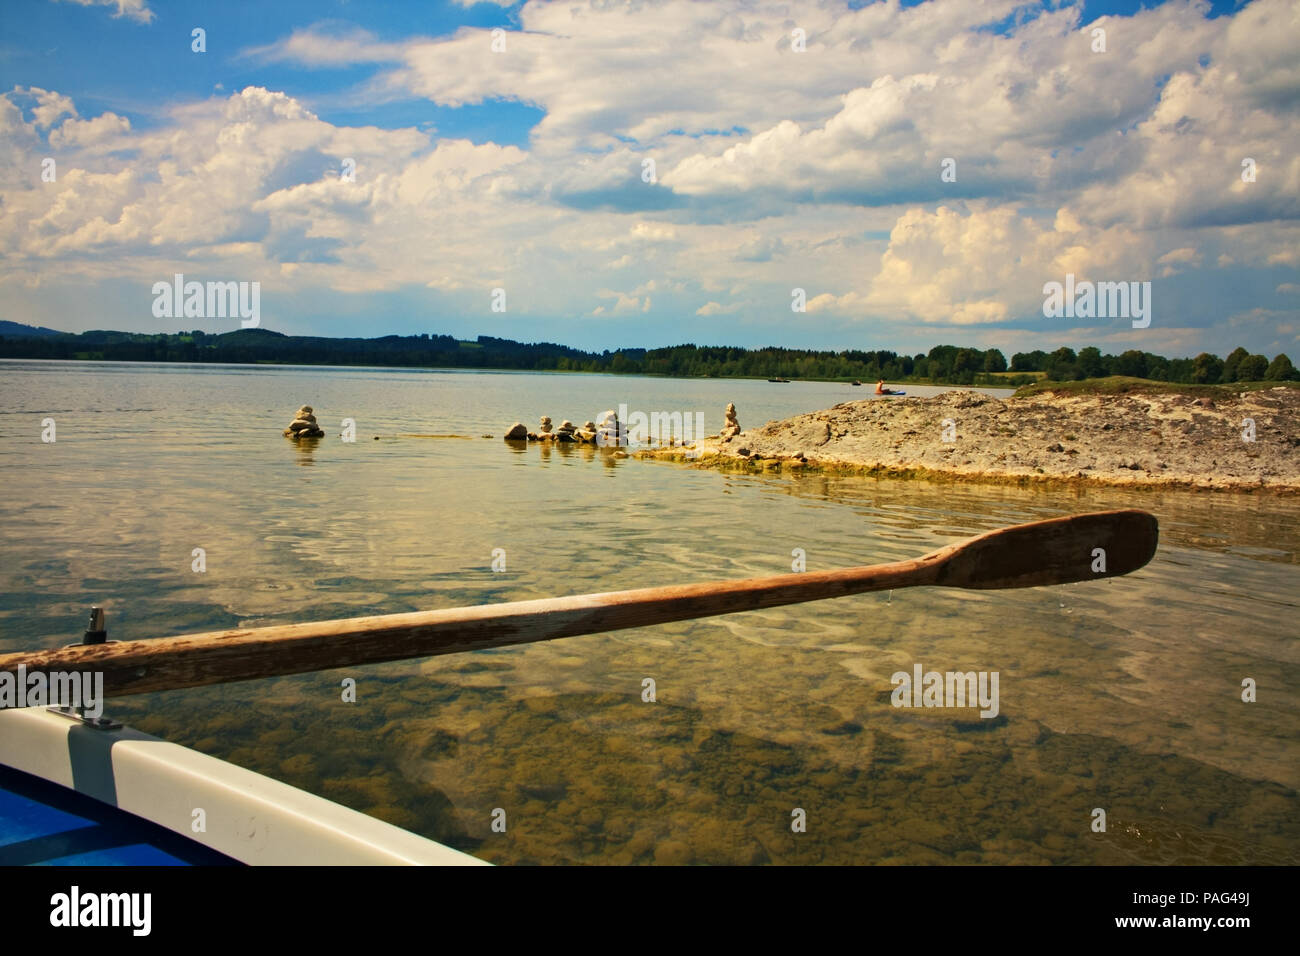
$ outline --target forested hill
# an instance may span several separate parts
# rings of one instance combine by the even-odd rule
[[[1073,380],[1108,375],[1125,375],[1181,383],[1203,383],[1300,378],[1287,355],[1268,358],[1237,349],[1225,359],[1204,353],[1194,358],[1168,358],[1133,350],[1118,356],[1104,355],[1094,348],[1015,353],[1009,365],[1002,351],[940,345],[923,354],[903,355],[885,350],[818,351],[770,347],[759,349],[686,345],[664,348],[590,352],[550,343],[524,343],[487,336],[465,342],[446,335],[387,336],[378,338],[337,338],[290,336],[264,329],[243,329],[216,335],[202,332],[148,334],[107,331],[61,333],[5,322],[0,330],[0,358],[68,359],[118,361],[374,366],[600,372],[654,375],[845,380],[930,381],[947,384],[1016,385],[1042,378]]]

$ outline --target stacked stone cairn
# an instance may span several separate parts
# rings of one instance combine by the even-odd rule
[[[294,439],[307,438],[321,438],[325,436],[324,431],[318,425],[311,406],[305,404],[297,412],[294,419],[282,434]]]
[[[553,431],[552,419],[548,416],[541,416],[537,432],[532,432],[528,433],[527,437],[529,441],[553,441],[555,437]]]
[[[735,405],[729,402],[726,408],[724,425],[720,433],[720,437],[725,441],[741,433],[741,427],[738,421]]]
[[[597,430],[597,436],[596,440],[598,444],[617,447],[624,444],[625,438],[622,426],[618,419],[616,411],[608,410],[602,414],[601,422]]]

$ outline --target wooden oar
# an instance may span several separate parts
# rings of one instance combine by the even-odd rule
[[[1086,581],[1130,573],[1146,565],[1156,550],[1159,527],[1153,515],[1135,509],[1063,517],[992,531],[913,560],[832,571],[788,574],[730,582],[693,584],[487,605],[90,645],[0,656],[0,672],[67,671],[103,672],[104,696],[160,691],[521,644],[805,602],[872,591],[928,585],[980,589],[1018,588]]]

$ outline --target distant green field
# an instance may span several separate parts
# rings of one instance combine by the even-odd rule
[[[1172,383],[1124,376],[1109,377],[1066,382],[1048,381],[1022,386],[1016,390],[1015,397],[1022,397],[1041,393],[1094,394],[1150,394],[1181,393],[1201,396],[1226,398],[1243,392],[1277,387],[1300,388],[1300,382],[1280,381],[1240,382],[1228,384],[1202,385]]]
[[[1005,379],[1010,379],[1020,377],[1029,377],[1038,380],[1042,380],[1045,376],[1047,372],[1039,371],[1017,371],[1015,372],[991,372],[986,374],[996,378]]]

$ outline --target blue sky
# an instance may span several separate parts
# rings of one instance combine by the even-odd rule
[[[487,334],[592,347],[723,344],[922,350],[944,341],[1014,350],[1088,345],[1186,355],[1235,347],[1300,357],[1300,14],[1294,1],[1028,4],[1005,0],[854,3],[401,3],[395,2],[213,3],[130,0],[11,0],[0,7],[0,318],[67,329],[225,330],[239,325],[225,317],[155,318],[151,286],[182,271],[189,279],[260,282],[263,326],[300,335]],[[1071,274],[1090,281],[1152,282],[1152,324],[1135,329],[1127,317],[1045,319],[1042,286]],[[205,52],[191,50],[193,28],[205,30]],[[807,311],[790,309],[799,288]]]

